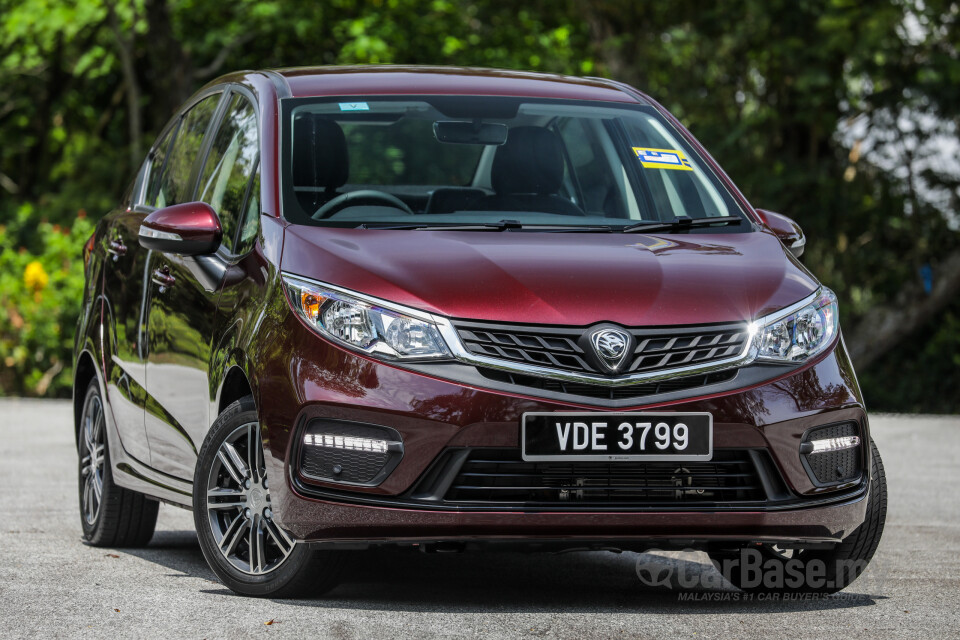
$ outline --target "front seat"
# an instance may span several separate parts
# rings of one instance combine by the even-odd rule
[[[583,209],[557,194],[562,184],[564,168],[562,143],[558,135],[548,129],[532,126],[523,126],[510,129],[506,143],[497,149],[491,168],[491,184],[496,194],[477,199],[469,208],[473,210],[508,211],[532,211],[568,215],[584,215]]]
[[[347,183],[349,168],[349,159],[345,137],[342,129],[335,121],[315,114],[304,113],[297,115],[294,121],[293,170],[293,186],[300,204],[305,211],[311,215],[322,205],[337,195],[337,189]]]

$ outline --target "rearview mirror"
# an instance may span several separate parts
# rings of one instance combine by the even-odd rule
[[[784,215],[767,210],[757,209],[757,213],[766,227],[772,231],[795,257],[799,258],[803,253],[806,241],[805,236],[799,225],[792,219]]]
[[[497,123],[484,123],[478,121],[434,121],[434,135],[439,142],[464,144],[501,145],[507,141],[508,129],[506,125]]]
[[[139,232],[139,243],[144,248],[160,252],[192,256],[214,253],[220,245],[223,233],[219,220],[214,210],[204,202],[191,202],[166,207],[152,212],[143,220]]]

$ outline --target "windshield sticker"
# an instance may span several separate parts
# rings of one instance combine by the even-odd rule
[[[370,111],[368,103],[364,102],[349,102],[347,103],[339,103],[339,107],[341,111]]]
[[[689,160],[681,150],[665,149],[658,149],[634,147],[633,150],[640,161],[642,166],[647,169],[663,169],[693,171],[692,166]]]

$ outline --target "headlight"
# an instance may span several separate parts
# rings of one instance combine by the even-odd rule
[[[428,320],[428,316],[412,309],[401,312],[402,306],[386,303],[379,303],[360,295],[351,295],[333,287],[283,274],[283,282],[291,304],[304,321],[318,333],[350,348],[386,359],[401,360],[447,358],[451,355],[435,324]]]
[[[812,303],[789,315],[770,322],[758,328],[754,343],[758,359],[792,363],[800,362],[820,353],[831,344],[838,331],[838,310],[836,296],[832,291],[824,287]]]

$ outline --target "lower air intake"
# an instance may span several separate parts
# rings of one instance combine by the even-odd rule
[[[463,464],[444,498],[447,503],[502,505],[514,504],[535,505],[591,504],[635,506],[681,504],[708,504],[758,502],[767,500],[754,459],[747,450],[715,450],[714,459],[708,462],[649,462],[643,461],[619,462],[524,462],[518,449],[504,449],[474,449]]]

